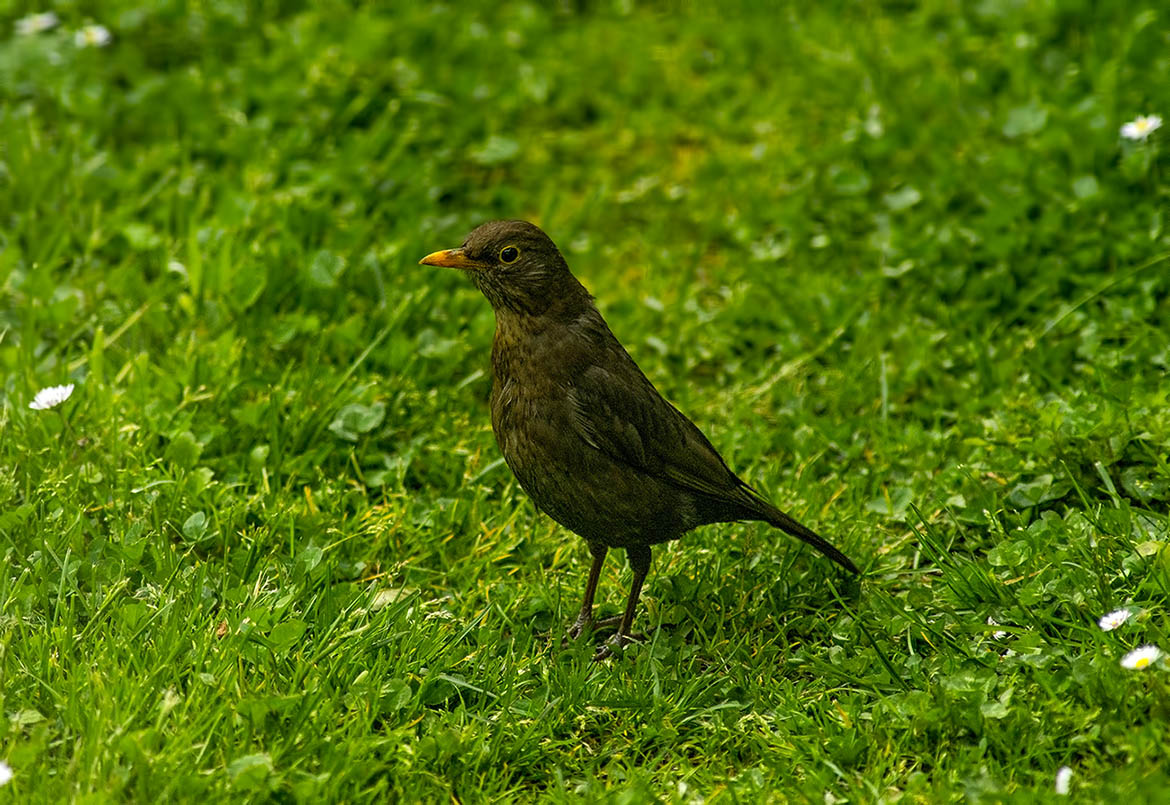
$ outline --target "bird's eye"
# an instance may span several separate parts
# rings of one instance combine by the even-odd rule
[[[506,246],[499,252],[499,258],[502,263],[509,264],[516,262],[520,256],[520,252],[518,248],[514,246]]]

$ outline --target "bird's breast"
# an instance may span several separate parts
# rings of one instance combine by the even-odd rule
[[[491,404],[493,430],[504,458],[522,486],[542,509],[554,515],[565,508],[570,498],[579,497],[578,482],[590,459],[588,447],[576,432],[573,417],[573,377],[584,370],[579,364],[586,353],[574,344],[573,334],[561,328],[526,333],[523,338],[498,328],[492,354],[493,382]]]
[[[561,430],[571,424],[571,413],[569,409],[570,377],[563,372],[563,363],[549,349],[542,349],[538,340],[526,345],[503,343],[498,339],[493,351],[493,382],[491,398],[492,426],[504,457],[518,474],[517,467],[525,464],[538,445],[547,445],[547,436]]]

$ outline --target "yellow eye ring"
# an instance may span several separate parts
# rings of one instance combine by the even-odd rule
[[[510,264],[514,263],[519,259],[520,251],[517,247],[510,245],[503,248],[499,253],[499,261],[505,264]]]

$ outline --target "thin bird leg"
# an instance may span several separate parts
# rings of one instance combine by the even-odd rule
[[[569,636],[575,639],[584,632],[592,629],[594,625],[593,608],[595,594],[601,570],[609,548],[603,545],[596,546],[590,545],[590,550],[593,556],[593,561],[590,569],[581,609],[575,621],[569,630]]]
[[[598,649],[593,660],[604,659],[611,655],[614,648],[619,648],[638,638],[630,633],[642,587],[649,570],[651,558],[650,546],[640,545],[627,548],[628,557],[634,575],[625,611],[617,633]]]

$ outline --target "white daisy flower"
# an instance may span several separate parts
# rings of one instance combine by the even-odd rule
[[[3,786],[9,783],[13,778],[14,774],[12,769],[6,761],[0,761],[0,786]]]
[[[1156,130],[1162,126],[1162,118],[1157,115],[1149,115],[1147,116],[1139,116],[1132,121],[1125,123],[1121,128],[1120,132],[1122,137],[1132,140],[1145,140]]]
[[[1131,616],[1130,610],[1126,609],[1118,609],[1101,617],[1098,622],[1100,628],[1105,631],[1111,631],[1123,625]]]
[[[1143,670],[1148,668],[1162,658],[1165,654],[1158,647],[1151,645],[1146,645],[1129,652],[1122,658],[1120,662],[1123,668],[1134,670]]]
[[[74,389],[74,384],[47,387],[38,391],[33,400],[29,404],[29,408],[35,410],[46,410],[57,406],[69,399]]]
[[[93,47],[103,47],[109,44],[112,40],[112,36],[109,30],[105,26],[94,24],[86,26],[75,33],[74,38],[75,45],[80,48]]]
[[[58,24],[59,19],[54,12],[43,12],[28,15],[16,21],[15,28],[17,35],[28,36],[50,30]]]
[[[1007,636],[1007,632],[1003,630],[996,630],[992,632],[992,637],[996,639],[1001,639]],[[994,618],[989,616],[986,621],[988,625],[995,626],[1001,625]]]
[[[1073,771],[1070,766],[1062,766],[1055,775],[1054,788],[1056,795],[1068,795]]]

